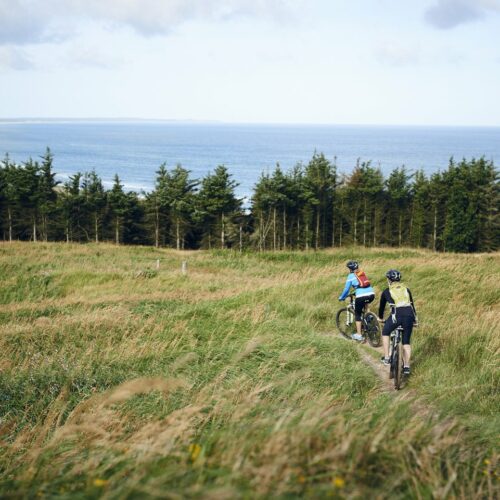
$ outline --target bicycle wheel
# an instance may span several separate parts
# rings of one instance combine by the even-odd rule
[[[390,356],[389,375],[389,379],[393,379],[394,377],[394,363],[395,351],[393,343],[390,347]]]
[[[378,322],[377,318],[374,313],[369,312],[365,315],[363,325],[364,323],[365,333],[369,343],[372,347],[376,347],[380,346],[381,342],[381,335],[380,326]]]
[[[351,335],[355,332],[355,324],[354,317],[353,313],[346,308],[342,308],[337,312],[336,319],[336,325],[340,333],[346,338],[351,339]]]
[[[396,390],[400,390],[402,380],[403,364],[403,359],[402,346],[401,342],[399,342],[396,349],[396,360],[394,370],[394,385]]]

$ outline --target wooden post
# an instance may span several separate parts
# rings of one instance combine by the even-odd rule
[[[187,261],[182,261],[181,267],[181,271],[183,275],[187,275]]]
[[[157,259],[156,262],[156,269],[158,270],[160,267],[160,259]]]

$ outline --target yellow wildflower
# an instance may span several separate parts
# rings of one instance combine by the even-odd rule
[[[200,445],[196,444],[190,444],[188,449],[191,456],[191,460],[194,462],[198,457],[202,449]]]
[[[339,477],[334,477],[332,480],[332,484],[337,488],[342,488],[345,486],[345,482],[343,478]]]
[[[98,479],[94,479],[93,484],[97,487],[103,487],[107,485],[108,481],[104,479],[102,479],[96,478]]]
[[[298,480],[299,483],[304,484],[306,481],[306,477],[303,475],[299,475],[297,480]]]

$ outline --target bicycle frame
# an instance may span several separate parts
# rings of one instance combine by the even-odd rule
[[[349,297],[350,302],[348,306],[347,305],[349,322],[351,323],[354,321],[355,317],[355,301],[356,295],[352,293],[347,296]],[[365,316],[365,312],[366,304],[362,311],[361,316],[361,321],[364,322]]]
[[[399,352],[397,358],[397,366],[394,362],[394,355],[398,350],[399,346],[402,341],[403,327],[399,326],[391,333],[390,356],[390,372],[394,380],[395,384],[395,388],[397,391],[400,387],[401,381],[401,375],[403,360],[403,353],[401,349]],[[401,359],[398,358],[401,356]]]

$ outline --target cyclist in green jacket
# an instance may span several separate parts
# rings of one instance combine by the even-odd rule
[[[417,323],[417,317],[412,295],[410,290],[401,282],[401,274],[398,270],[391,269],[386,274],[389,286],[382,294],[379,309],[379,321],[384,322],[383,317],[386,304],[389,304],[391,309],[391,315],[385,322],[382,334],[384,357],[381,358],[382,363],[386,365],[390,364],[389,351],[389,337],[391,332],[395,330],[398,326],[403,326],[403,332],[402,340],[403,348],[403,363],[404,361],[403,374],[410,375],[410,361],[411,353],[410,340],[413,328]]]

